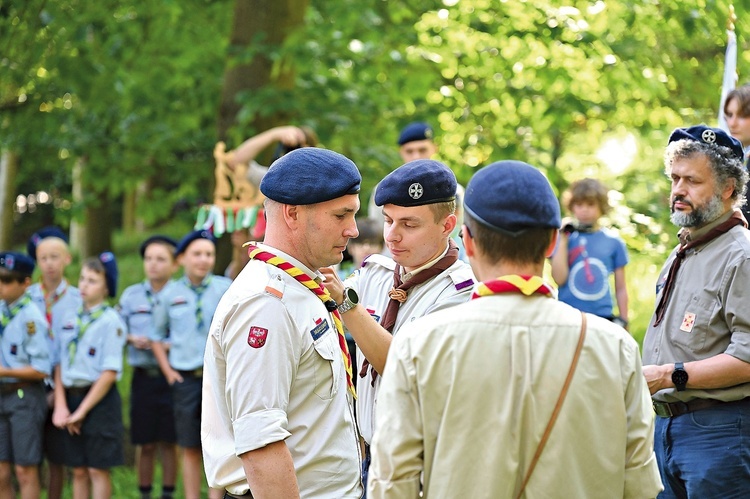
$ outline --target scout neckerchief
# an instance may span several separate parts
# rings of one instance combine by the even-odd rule
[[[153,310],[154,301],[153,296],[154,294],[148,282],[148,280],[143,280],[142,284],[145,294],[147,300],[151,310],[149,311]]]
[[[5,305],[0,313],[0,337],[1,337],[5,328],[12,320],[23,307],[31,302],[31,298],[29,294],[25,293],[13,306],[9,307]]]
[[[257,259],[282,270],[309,289],[323,302],[327,310],[332,314],[335,327],[338,334],[338,341],[341,351],[347,377],[347,386],[352,394],[356,399],[356,394],[353,382],[351,360],[344,334],[342,321],[335,302],[331,297],[328,291],[321,285],[309,278],[305,272],[286,261],[282,258],[251,244],[248,247],[248,253],[250,260]]]
[[[445,255],[430,267],[422,270],[417,273],[405,282],[402,282],[401,275],[402,266],[396,265],[393,275],[393,288],[387,293],[390,299],[386,307],[386,309],[381,319],[380,324],[383,328],[392,333],[393,331],[400,307],[407,299],[409,289],[415,286],[423,283],[435,277],[446,270],[454,264],[458,259],[459,252],[456,243],[451,239],[449,239],[449,247]],[[373,387],[378,375],[377,371],[371,367],[369,361],[365,359],[359,374],[361,378],[365,377],[369,368],[371,376],[371,384]]]
[[[50,336],[52,336],[52,308],[67,292],[69,285],[65,279],[62,280],[64,286],[61,292],[57,293],[57,289],[47,291],[40,279],[40,281],[45,305],[45,315],[49,328]]]
[[[728,231],[735,226],[740,225],[747,227],[747,223],[742,215],[740,211],[735,210],[731,217],[717,226],[710,230],[705,234],[680,246],[673,260],[667,275],[665,284],[658,304],[656,308],[655,315],[654,327],[660,324],[664,317],[669,299],[672,292],[678,271],[686,255],[687,250],[707,243]]]
[[[555,297],[554,289],[543,281],[542,277],[537,276],[506,275],[496,279],[479,283],[472,295],[472,299],[501,293],[514,292],[519,292],[527,296],[534,294],[539,294],[550,297]]]
[[[184,277],[185,282],[188,286],[196,295],[195,316],[198,330],[201,331],[204,325],[204,318],[202,308],[202,296],[210,284],[213,276],[209,275],[202,283],[196,286],[193,285],[187,276]]]
[[[73,364],[77,348],[77,345],[87,330],[109,307],[105,305],[103,305],[93,312],[89,314],[84,312],[83,306],[79,307],[77,314],[78,335],[68,344],[69,362],[71,365]],[[88,320],[84,323],[83,318],[88,317]]]

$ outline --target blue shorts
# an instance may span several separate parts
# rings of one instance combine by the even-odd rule
[[[43,453],[42,438],[47,409],[46,396],[42,383],[21,382],[17,383],[0,384],[0,460],[23,466],[35,466],[41,463]]]
[[[131,388],[130,421],[131,442],[135,445],[141,445],[159,442],[175,443],[176,438],[171,389],[159,368],[143,368],[135,367],[133,373]]]
[[[116,385],[113,385],[108,392],[88,414],[83,422],[80,435],[70,435],[67,431],[64,433],[65,465],[71,467],[86,467],[100,469],[106,469],[124,464],[123,427],[121,401]],[[78,407],[86,395],[87,390],[66,388],[66,398],[69,410],[72,414]]]
[[[201,447],[200,433],[202,390],[202,377],[187,375],[185,372],[179,371],[183,377],[183,382],[177,382],[172,385],[173,402],[177,443],[180,447],[189,448]]]

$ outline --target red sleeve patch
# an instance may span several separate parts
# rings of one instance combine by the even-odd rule
[[[268,329],[252,326],[249,331],[248,336],[247,342],[250,347],[255,348],[259,348],[263,347],[266,343],[268,333]]]

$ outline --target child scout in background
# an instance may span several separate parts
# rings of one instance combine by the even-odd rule
[[[628,323],[628,296],[626,287],[624,266],[629,262],[625,244],[617,235],[600,226],[599,219],[610,210],[606,187],[597,180],[587,178],[572,183],[562,198],[563,205],[572,213],[574,220],[565,219],[556,251],[551,260],[552,276],[559,286],[559,300],[585,312],[594,314],[611,320],[626,328]],[[615,292],[619,316],[614,315],[609,276],[614,272]]]
[[[42,459],[42,437],[47,408],[43,379],[51,374],[51,366],[46,322],[43,316],[33,304],[27,292],[35,266],[32,259],[20,253],[6,252],[0,254],[0,497],[14,497],[11,476],[11,462],[14,466],[21,497],[40,497],[39,465]]]
[[[112,496],[109,468],[124,464],[123,445],[123,427],[120,396],[115,383],[123,371],[123,348],[126,340],[125,327],[118,313],[107,304],[107,298],[116,296],[118,272],[114,255],[109,251],[88,259],[82,265],[78,286],[84,304],[76,312],[66,314],[60,340],[60,363],[55,369],[55,404],[52,422],[59,428],[67,430],[64,441],[65,465],[73,468],[73,497],[87,497],[89,492],[97,499]]]
[[[63,324],[63,317],[66,311],[76,312],[82,303],[80,294],[77,288],[69,284],[64,275],[65,269],[71,262],[67,236],[60,228],[52,226],[41,229],[31,236],[27,245],[27,253],[37,262],[40,272],[39,282],[32,284],[28,291],[32,301],[46,318],[49,329],[50,354],[53,369],[59,362],[58,347],[56,340],[60,335]],[[64,474],[63,470],[64,452],[63,445],[64,431],[57,428],[52,424],[52,415],[54,399],[52,377],[46,380],[45,388],[47,392],[48,414],[44,430],[44,451],[48,464],[49,475],[47,489],[49,499],[59,499],[62,495]]]
[[[176,440],[171,390],[151,350],[151,338],[154,328],[153,311],[161,297],[161,293],[177,269],[174,254],[177,242],[166,236],[154,235],[143,242],[140,248],[146,279],[127,288],[120,297],[120,313],[127,327],[127,361],[134,368],[131,389],[130,418],[131,441],[136,447],[136,464],[140,495],[144,498],[151,498],[155,460],[159,446],[162,460],[162,499],[173,497],[176,479]]]
[[[160,367],[172,389],[177,444],[183,449],[183,482],[186,499],[199,499],[203,473],[201,452],[200,425],[203,358],[210,324],[219,301],[231,283],[230,279],[212,274],[215,261],[215,241],[208,231],[194,231],[182,238],[174,252],[178,262],[184,269],[184,277],[170,283],[160,295],[160,301],[154,312],[155,329],[152,344],[152,349]],[[223,491],[212,490],[209,497],[223,497]],[[169,343],[168,354],[165,343],[168,339]]]

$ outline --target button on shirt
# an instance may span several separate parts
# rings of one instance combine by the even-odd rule
[[[64,280],[63,280],[54,291],[50,297],[51,303],[51,324],[49,324],[49,331],[48,338],[50,345],[50,352],[52,364],[54,366],[59,364],[59,354],[60,348],[59,343],[59,339],[64,323],[64,315],[69,312],[76,312],[82,305],[82,301],[79,290]],[[45,301],[44,290],[39,282],[29,286],[28,292],[31,297],[33,303],[37,306],[43,317],[46,317],[47,311],[47,307]]]
[[[50,346],[47,339],[48,331],[46,319],[31,302],[20,308],[4,328],[0,324],[0,362],[3,367],[14,369],[30,366],[40,373],[51,374]],[[0,311],[7,316],[14,305],[18,304],[23,297],[8,306],[4,301],[0,301]],[[9,377],[0,377],[0,383],[9,382],[18,382],[18,379]]]
[[[60,340],[61,347],[60,354],[61,377],[64,387],[75,387],[88,386],[95,382],[101,375],[103,371],[115,371],[119,381],[123,368],[123,349],[126,340],[125,325],[117,312],[112,308],[103,304],[83,312],[79,322],[77,313],[69,313],[65,315],[65,319]],[[74,356],[71,363],[70,354],[70,346],[78,338]],[[100,316],[92,322],[90,317],[102,307],[106,307]],[[82,324],[86,327],[84,334],[78,339],[80,328]]]
[[[424,315],[469,301],[475,280],[469,265],[459,260],[443,272],[424,283],[415,286],[409,290],[407,300],[400,307],[393,330],[394,335],[405,325]],[[381,255],[373,255],[367,258],[363,266],[352,274],[345,282],[345,286],[355,288],[360,298],[360,302],[379,323],[389,303],[388,291],[393,288],[393,273],[397,264],[391,259]],[[382,377],[377,377],[373,386],[370,372],[363,378],[359,378],[357,385],[357,417],[360,431],[366,442],[371,443],[374,430],[377,395]],[[357,367],[354,371],[356,376],[361,369],[364,359],[362,352],[357,348]],[[408,278],[414,275],[413,272],[402,276]]]
[[[162,290],[159,303],[154,310],[155,331],[152,340],[159,341],[169,339],[170,345],[168,356],[171,367],[177,370],[192,370],[200,368],[203,364],[203,359],[209,327],[218,303],[232,281],[227,278],[208,274],[202,284],[209,283],[201,296],[201,309],[203,317],[203,327],[199,329],[196,314],[198,297],[186,277],[173,281]]]
[[[145,281],[126,288],[120,299],[120,314],[127,328],[128,334],[150,338],[154,337],[154,325],[153,310],[160,300],[160,292],[154,292],[149,282]],[[137,348],[130,343],[127,348],[127,359],[129,364],[134,367],[150,368],[159,367],[152,351]]]
[[[357,498],[361,496],[359,441],[338,338],[332,318],[320,298],[281,269],[253,259],[247,264],[221,301],[212,324],[205,356],[203,396],[202,438],[205,468],[209,485],[238,495],[247,492],[249,487],[239,455],[284,440],[292,456],[301,498]],[[286,260],[313,278],[320,276],[289,256],[275,249],[261,246]]]

